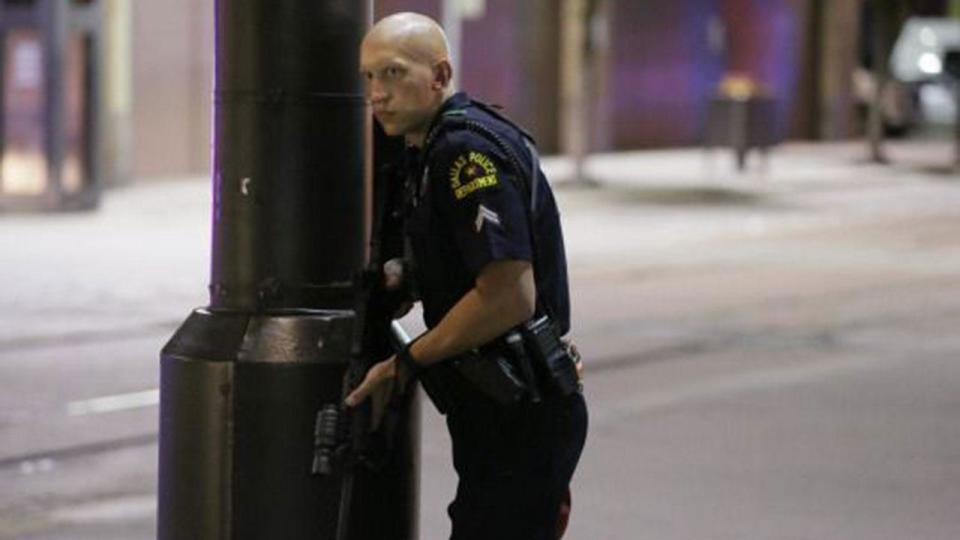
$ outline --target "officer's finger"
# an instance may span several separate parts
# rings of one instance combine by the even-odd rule
[[[371,393],[372,410],[371,429],[377,429],[383,417],[393,390],[393,384],[388,381],[384,384],[378,385]]]
[[[371,373],[368,373],[364,380],[354,391],[349,394],[345,400],[345,404],[349,407],[353,407],[365,401],[373,389],[373,384],[371,378]]]

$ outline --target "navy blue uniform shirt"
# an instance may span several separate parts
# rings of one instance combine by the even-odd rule
[[[524,260],[534,263],[538,312],[548,311],[553,317],[564,335],[569,329],[569,299],[566,262],[558,210],[552,191],[538,167],[536,174],[535,246],[531,245],[528,210],[529,196],[525,190],[533,165],[533,156],[517,127],[475,105],[465,93],[457,93],[446,101],[434,121],[423,152],[410,150],[406,231],[413,257],[416,277],[428,329],[436,326],[446,313],[472,288],[479,273],[489,263],[501,260]],[[455,117],[481,124],[496,136],[495,140],[459,123],[441,124]],[[513,157],[507,155],[504,145],[513,151]]]

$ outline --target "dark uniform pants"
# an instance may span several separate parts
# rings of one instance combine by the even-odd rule
[[[459,481],[455,499],[448,508],[452,524],[451,540],[555,540],[560,506],[585,443],[587,427],[587,411],[583,396],[578,393],[566,398],[548,398],[539,404],[525,403],[505,408],[488,402],[472,403],[447,417],[453,448],[453,458]]]

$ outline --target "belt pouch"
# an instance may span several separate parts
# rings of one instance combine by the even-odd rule
[[[548,317],[543,318],[525,324],[522,331],[527,344],[528,351],[535,364],[539,368],[548,387],[561,396],[565,397],[579,391],[580,383],[576,368],[575,361],[571,356],[561,340],[558,332]]]
[[[459,372],[468,383],[477,391],[500,405],[510,405],[516,403],[522,399],[528,389],[514,367],[504,355],[494,348],[481,352],[471,351],[460,356],[453,362]]]

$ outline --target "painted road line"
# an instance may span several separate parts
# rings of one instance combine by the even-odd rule
[[[101,414],[154,406],[159,405],[159,388],[140,392],[98,397],[93,399],[70,402],[67,406],[67,416],[80,416],[94,414]]]

